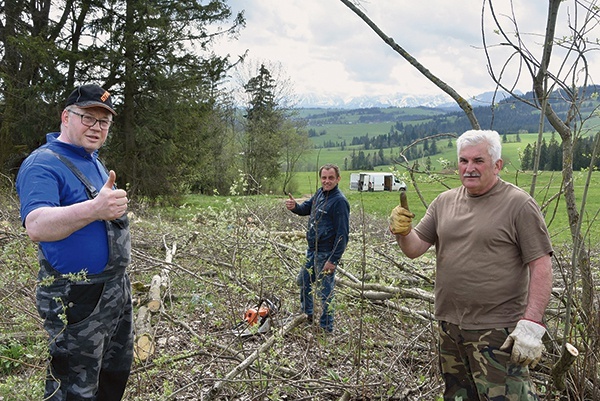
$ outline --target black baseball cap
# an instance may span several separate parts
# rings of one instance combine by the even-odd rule
[[[92,84],[82,85],[76,88],[69,96],[66,101],[66,106],[74,105],[80,108],[102,107],[110,111],[113,115],[117,114],[113,107],[110,93],[98,85]]]

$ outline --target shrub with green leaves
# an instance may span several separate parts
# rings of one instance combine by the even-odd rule
[[[25,354],[24,348],[21,344],[15,343],[11,343],[7,345],[0,343],[0,373],[5,374],[12,374],[16,372],[22,365],[21,361]]]

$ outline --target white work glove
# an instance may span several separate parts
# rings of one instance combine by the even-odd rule
[[[532,369],[537,364],[541,357],[543,349],[542,337],[546,331],[545,327],[533,321],[523,319],[519,320],[514,330],[510,333],[508,337],[500,348],[503,351],[508,351],[512,344],[511,361],[512,363],[526,366],[531,365]]]

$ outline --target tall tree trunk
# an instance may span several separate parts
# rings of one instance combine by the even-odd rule
[[[136,192],[136,166],[137,162],[136,151],[135,112],[134,96],[137,90],[137,86],[135,76],[135,34],[137,29],[137,25],[135,21],[136,0],[127,0],[126,5],[126,19],[124,39],[125,45],[124,53],[125,57],[124,92],[122,113],[119,120],[122,121],[122,134],[124,137],[123,163],[124,169],[121,173],[122,180],[120,185],[128,184],[131,196]]]
[[[598,314],[594,304],[594,285],[590,262],[584,239],[581,234],[580,215],[577,209],[573,173],[573,133],[569,125],[562,121],[550,104],[546,103],[544,108],[546,117],[552,126],[559,134],[562,140],[563,157],[562,174],[563,178],[564,194],[571,233],[574,246],[573,251],[573,274],[578,269],[581,276],[582,294],[581,307],[584,315],[588,333],[600,333],[596,318]],[[562,0],[550,0],[543,52],[541,65],[538,73],[534,78],[533,87],[538,103],[542,105],[547,95],[544,89],[547,85],[548,76],[546,72],[551,58],[558,12]],[[574,87],[574,91],[579,90]]]
[[[19,113],[19,98],[18,93],[20,92],[19,83],[19,58],[18,51],[12,43],[11,39],[16,35],[16,28],[15,23],[20,20],[20,8],[17,0],[6,0],[4,9],[5,17],[5,23],[2,34],[4,50],[4,55],[0,68],[0,72],[5,76],[3,88],[4,106],[3,119],[0,130],[0,171],[6,171],[11,155],[14,151],[14,144],[13,132],[17,132],[13,128],[16,124]]]

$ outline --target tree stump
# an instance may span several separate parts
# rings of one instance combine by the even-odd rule
[[[579,352],[576,347],[569,343],[565,343],[565,350],[559,359],[553,367],[551,375],[553,379],[553,383],[558,390],[562,391],[566,388],[564,376],[568,371],[578,356]]]

